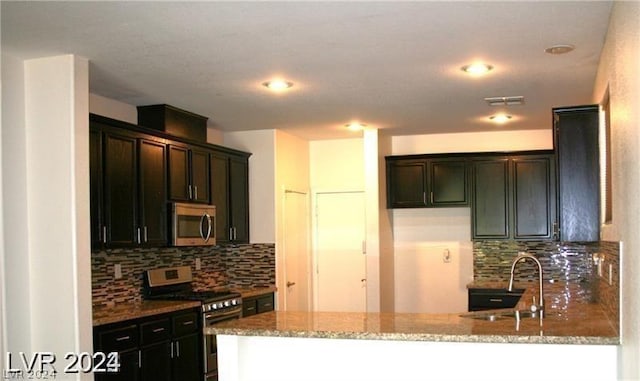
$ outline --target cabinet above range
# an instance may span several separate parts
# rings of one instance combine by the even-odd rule
[[[171,201],[206,203],[214,204],[217,208],[217,230],[222,233],[217,237],[220,243],[228,242],[247,243],[249,239],[248,220],[248,159],[251,154],[225,147],[173,136],[157,130],[139,126],[90,113],[91,236],[93,249],[142,246],[157,247],[168,246],[171,226],[169,205]],[[212,163],[221,159],[234,163],[233,170],[224,172],[216,171]]]

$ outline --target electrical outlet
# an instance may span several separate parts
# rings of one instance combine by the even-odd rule
[[[195,261],[195,270],[201,270],[201,260],[200,258],[196,258]]]
[[[451,261],[451,254],[449,249],[444,249],[443,254],[443,262],[446,263],[450,263]]]
[[[122,269],[121,264],[115,264],[114,267],[114,278],[117,279],[121,279],[122,277]]]

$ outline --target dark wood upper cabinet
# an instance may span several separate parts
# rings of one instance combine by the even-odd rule
[[[427,207],[427,164],[426,160],[420,159],[416,160],[412,159],[402,159],[392,160],[387,158],[386,166],[387,174],[387,208],[412,208]]]
[[[554,227],[556,223],[554,154],[550,153],[544,154],[479,158],[472,160],[472,236],[474,240],[512,239],[521,240],[541,240],[554,238]]]
[[[559,193],[558,206],[560,241],[598,241],[600,237],[600,173],[599,150],[599,111],[596,105],[565,108],[558,108],[553,110],[554,124],[554,146],[557,156],[558,189]]]
[[[440,206],[444,207],[455,206],[465,206],[469,205],[467,179],[468,174],[467,165],[467,160],[463,158],[451,158],[449,159],[433,159],[428,161],[429,169],[429,200],[430,205],[435,207]]]
[[[207,151],[192,149],[179,145],[169,144],[169,196],[171,200],[176,201],[188,202],[209,203],[210,199],[209,190],[209,154]]]
[[[160,132],[91,114],[90,119],[90,177],[91,239],[93,249],[120,247],[154,246],[159,247],[168,245],[169,223],[169,201],[211,203],[217,206],[216,232],[220,242],[249,243],[248,172],[248,153],[214,145],[179,141]]]
[[[442,155],[424,155],[419,157],[411,156],[386,157],[387,183],[387,208],[394,208],[456,207],[457,206],[469,206],[467,181],[468,173],[468,160],[463,157],[442,157]]]
[[[249,207],[248,180],[249,176],[248,171],[248,162],[247,158],[231,157],[229,163],[229,169],[230,175],[229,179],[230,197],[230,206],[229,204],[231,224],[233,228],[231,240],[234,242],[240,242],[249,243]]]
[[[216,205],[216,238],[218,242],[249,243],[249,231],[248,171],[248,156],[244,155],[240,156],[221,153],[212,153],[210,157],[211,167],[211,176],[210,183],[212,204]]]
[[[103,128],[92,126],[90,137],[91,221],[92,247],[166,246],[167,242],[166,165],[166,148],[164,144],[142,138],[138,135],[129,133],[119,133],[107,127]]]
[[[103,219],[103,201],[102,150],[102,134],[100,130],[91,129],[89,134],[90,140],[90,218],[91,244],[94,249],[102,246],[103,238],[102,236],[103,232],[102,225]]]
[[[167,244],[168,240],[168,218],[166,188],[167,190],[166,177],[167,172],[166,165],[167,161],[166,146],[165,144],[143,139],[139,139],[139,219],[139,224],[142,228],[140,242],[143,244],[153,246],[163,246]]]
[[[544,155],[542,156],[525,156],[512,158],[513,176],[513,223],[514,227],[513,234],[513,239],[550,239],[554,238],[556,222],[556,204],[554,155]]]
[[[137,138],[106,132],[104,136],[104,154],[103,158],[104,166],[103,180],[104,186],[104,210],[103,243],[109,247],[128,246],[137,243],[138,234],[137,215]]]
[[[472,161],[472,206],[471,210],[472,222],[472,239],[509,239],[510,232],[509,228],[510,202],[509,159],[505,157],[496,157],[494,158],[485,158]]]

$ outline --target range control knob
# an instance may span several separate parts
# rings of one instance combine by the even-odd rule
[[[231,304],[231,302],[229,301],[225,301],[224,304],[225,307],[229,307]]]
[[[232,305],[234,306],[237,305],[237,299],[232,299],[231,304]]]

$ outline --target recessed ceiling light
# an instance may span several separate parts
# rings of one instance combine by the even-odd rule
[[[360,131],[364,129],[367,125],[359,122],[353,122],[346,124],[345,127],[352,131]]]
[[[499,124],[503,124],[509,121],[512,117],[511,115],[503,114],[497,114],[489,117],[490,120],[495,123]]]
[[[461,67],[461,70],[467,73],[475,76],[482,75],[487,73],[493,69],[493,66],[483,63],[474,63],[472,64],[466,65]]]
[[[278,91],[280,91],[288,89],[292,87],[293,86],[293,82],[282,80],[272,80],[270,81],[264,82],[262,85],[271,90]]]
[[[568,53],[574,50],[575,46],[568,44],[559,44],[546,48],[545,51],[546,53],[555,55]]]

